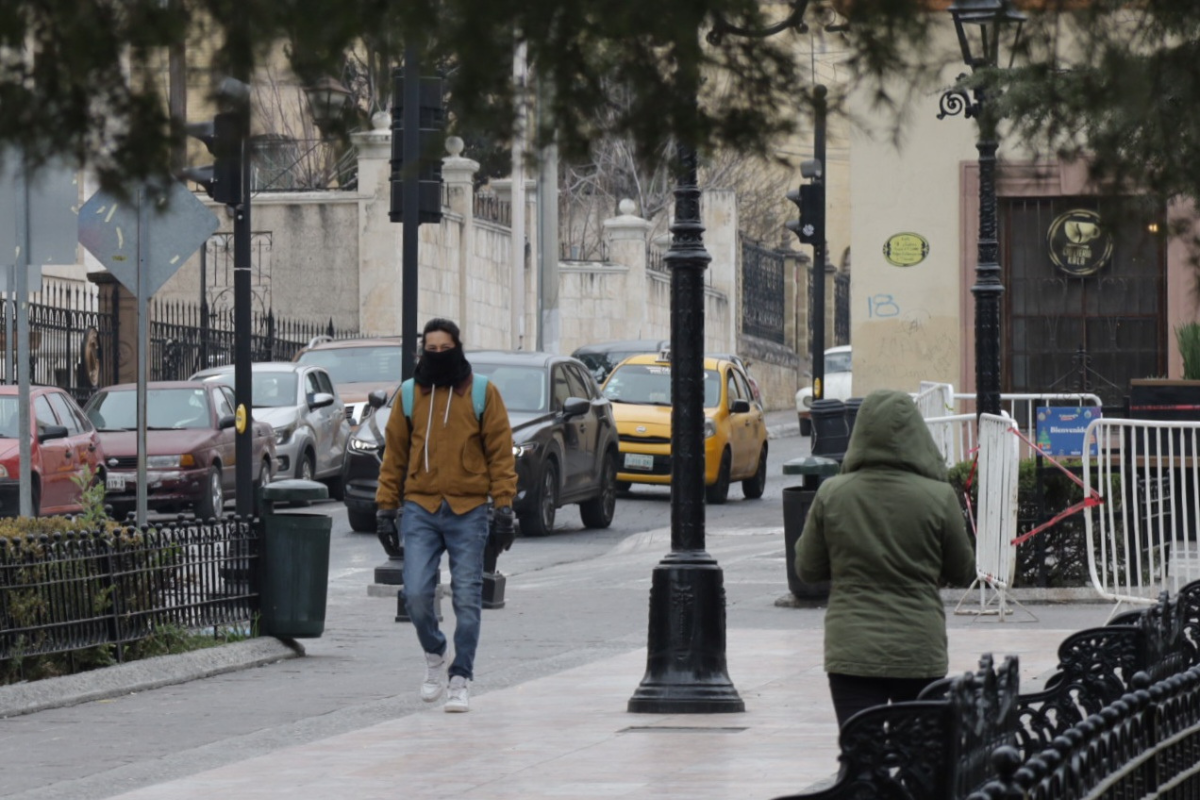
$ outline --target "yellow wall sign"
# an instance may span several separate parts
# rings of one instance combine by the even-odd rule
[[[236,432],[240,434],[245,432],[247,425],[247,412],[244,404],[240,404],[236,409],[235,418],[235,426]]]
[[[883,253],[888,263],[900,267],[910,267],[921,263],[928,255],[930,248],[928,241],[921,235],[909,232],[902,232],[888,238],[883,247]]]

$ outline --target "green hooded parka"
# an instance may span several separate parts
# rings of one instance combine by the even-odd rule
[[[803,581],[832,581],[825,623],[825,672],[867,677],[938,678],[946,674],[948,663],[944,608],[938,590],[941,584],[966,585],[975,578],[974,552],[965,532],[960,504],[947,480],[946,466],[914,402],[905,393],[883,390],[871,393],[861,404],[840,474],[820,485],[796,548],[795,569]]]

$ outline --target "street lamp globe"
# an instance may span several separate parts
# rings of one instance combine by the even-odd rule
[[[315,84],[306,88],[305,92],[313,119],[317,127],[323,131],[334,122],[339,119],[352,94],[342,83],[333,78],[327,76],[322,78]]]
[[[972,70],[998,66],[998,61],[1001,31],[1007,29],[1013,22],[1017,26],[1013,41],[1014,50],[1019,39],[1022,25],[1027,16],[1011,6],[1010,0],[954,0],[948,10],[952,15],[963,59]]]

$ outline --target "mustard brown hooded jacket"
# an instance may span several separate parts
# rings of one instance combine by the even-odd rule
[[[820,485],[796,548],[795,569],[803,581],[832,581],[825,623],[825,672],[865,677],[914,678],[944,677],[948,667],[944,608],[938,590],[941,584],[966,585],[975,578],[974,555],[957,498],[947,480],[946,467],[915,404],[905,393],[877,390],[866,397],[859,410],[840,474]]]
[[[377,505],[383,509],[398,508],[404,500],[415,502],[431,513],[435,513],[444,499],[455,514],[461,515],[485,503],[490,495],[496,508],[511,507],[517,486],[512,434],[507,412],[499,390],[490,381],[486,388],[484,413],[476,420],[471,393],[473,375],[453,387],[414,387],[411,429],[397,397],[385,431],[385,446],[376,496]]]

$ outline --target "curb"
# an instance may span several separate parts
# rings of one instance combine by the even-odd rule
[[[768,439],[776,439],[789,437],[799,435],[799,421],[767,426]]]
[[[22,715],[135,693],[298,657],[305,655],[304,647],[296,641],[263,637],[206,649],[140,660],[71,675],[0,687],[0,718]]]
[[[1036,605],[1071,604],[1105,604],[1114,602],[1100,596],[1093,588],[1083,587],[1041,588],[1037,587],[1018,587],[1008,590],[1006,594],[1009,599],[1018,603]],[[964,614],[974,613],[970,609],[979,607],[972,601],[978,597],[978,589],[949,588],[938,590],[944,607],[956,607],[961,601]],[[774,603],[775,607],[808,609],[815,608],[822,608],[828,605],[828,595],[802,598],[797,597],[789,592],[776,599]],[[989,593],[986,597],[990,600],[993,597]]]

